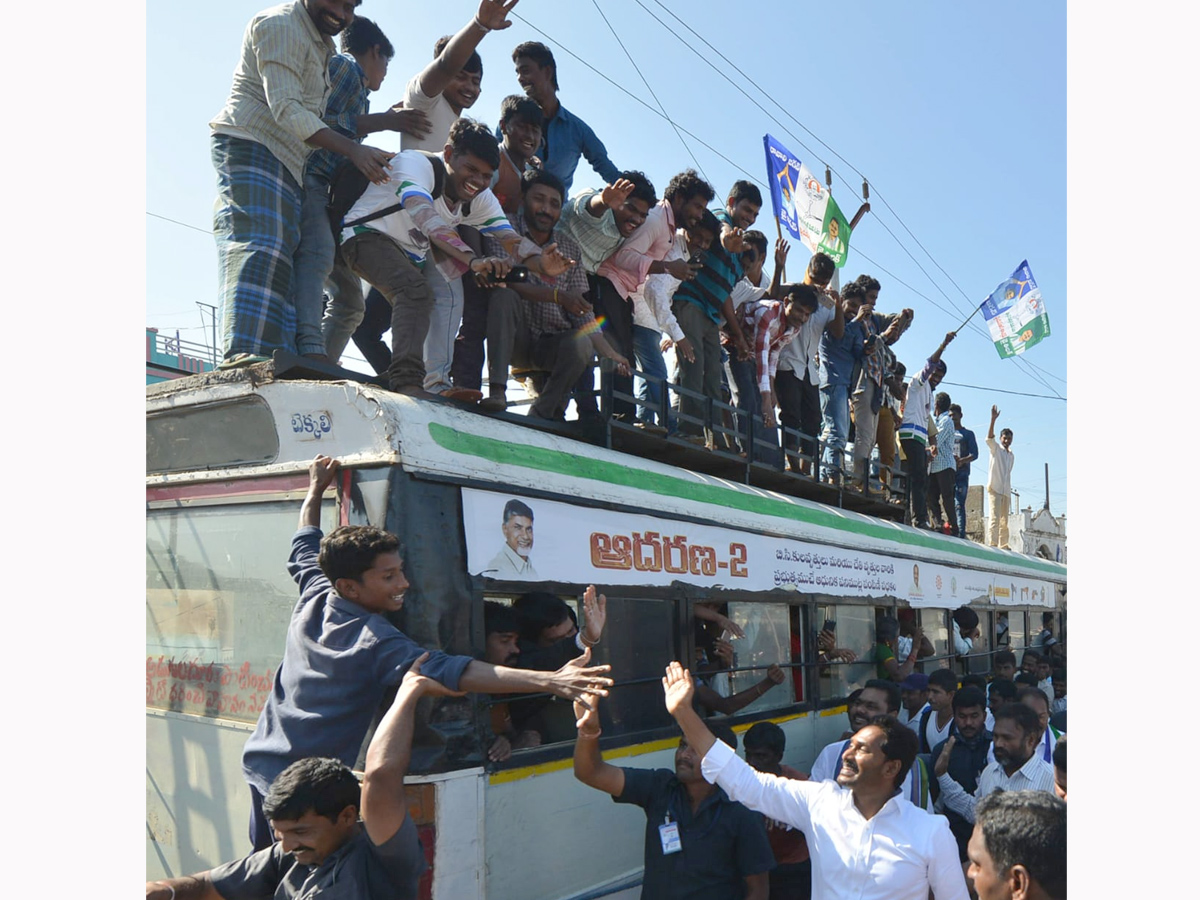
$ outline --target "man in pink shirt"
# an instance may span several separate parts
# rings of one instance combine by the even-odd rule
[[[651,274],[668,273],[681,280],[691,280],[699,267],[698,263],[681,259],[663,261],[675,241],[677,227],[692,228],[698,223],[715,192],[694,170],[690,169],[673,177],[665,190],[663,200],[650,211],[644,221],[597,270],[596,276],[589,276],[591,300],[597,320],[603,319],[603,332],[612,346],[627,359],[634,359],[632,296]],[[613,403],[614,413],[632,423],[634,419],[634,404],[621,399]],[[614,390],[632,395],[632,376],[617,375],[614,379]],[[676,349],[686,356],[693,351],[684,342]],[[594,401],[583,412],[595,412]],[[591,378],[590,370],[584,377]]]

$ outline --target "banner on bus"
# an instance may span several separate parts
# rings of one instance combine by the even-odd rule
[[[668,586],[677,581],[732,590],[761,591],[782,588],[835,597],[896,597],[916,607],[954,608],[976,601],[1053,607],[1056,598],[1052,582],[1006,576],[904,558],[655,517],[588,508],[526,496],[462,488],[463,514],[470,573],[500,580]]]

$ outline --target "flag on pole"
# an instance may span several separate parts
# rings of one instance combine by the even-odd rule
[[[823,183],[793,154],[768,133],[764,138],[768,175],[775,215],[782,225],[814,253],[823,252],[833,258],[836,267],[841,268],[846,262],[851,231],[847,220]]]
[[[1018,355],[1051,334],[1049,320],[1040,292],[1027,261],[1023,261],[1009,278],[1001,283],[980,306],[997,350],[1001,358],[1009,358]]]

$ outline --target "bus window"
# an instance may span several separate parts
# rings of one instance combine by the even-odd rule
[[[994,644],[996,650],[1007,649],[1011,646],[1012,637],[1008,611],[1002,610],[994,613],[994,635],[995,637]]]
[[[871,661],[875,643],[875,611],[873,607],[844,605],[840,606],[828,605],[818,607],[818,618],[822,623],[833,622],[837,647],[852,650],[860,661],[852,664],[836,663],[819,668],[819,683],[822,700],[833,700],[843,698],[872,678],[876,678],[876,669]]]
[[[735,668],[754,666],[756,670],[733,673],[732,692],[736,694],[749,689],[760,683],[766,675],[766,667],[772,664],[787,664],[791,657],[792,644],[788,605],[783,603],[763,603],[729,602],[729,619],[745,630],[745,639],[734,639]],[[791,705],[796,699],[791,679],[785,678],[784,682],[771,688],[741,711],[747,713]]]
[[[1025,614],[1023,609],[1008,610],[1009,633],[1011,637],[1010,649],[1017,651],[1024,649],[1027,645]],[[1018,657],[1018,665],[1020,660]]]
[[[920,609],[918,613],[918,620],[924,635],[934,647],[934,655],[920,666],[920,671],[928,673],[934,669],[951,667],[953,648],[949,641],[949,633],[947,625],[947,611],[940,609]]]
[[[147,707],[254,723],[272,687],[273,673],[282,658],[291,613],[298,599],[297,587],[283,567],[296,526],[297,505],[292,501],[148,510],[147,523]],[[322,509],[322,528],[334,527],[335,504],[327,500]]]
[[[992,623],[995,614],[982,610],[976,610],[979,616],[979,637],[975,639],[972,653],[967,660],[967,672],[972,673],[987,674],[991,671],[992,647],[990,640],[994,627]]]

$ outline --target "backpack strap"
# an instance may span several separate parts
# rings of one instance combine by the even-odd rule
[[[929,719],[933,711],[931,707],[927,707],[921,714],[918,731],[920,750],[925,753],[931,753],[932,749],[928,743],[926,732]]]
[[[431,193],[431,197],[434,201],[443,195],[446,173],[444,161],[440,154],[424,151],[417,151],[430,162],[433,174],[434,184]],[[344,224],[342,228],[351,228],[393,214],[403,208],[403,203],[399,202]],[[463,215],[470,215],[470,200],[462,205]]]

